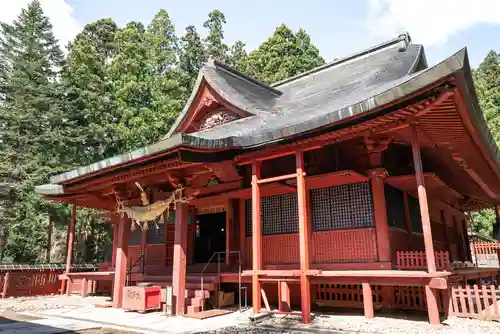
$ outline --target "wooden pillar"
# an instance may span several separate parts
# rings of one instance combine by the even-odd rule
[[[241,261],[242,268],[246,268],[246,256],[245,252],[246,236],[246,223],[245,204],[246,200],[244,199],[240,199],[239,202],[239,227],[240,231],[239,238],[239,246]]]
[[[185,298],[186,276],[186,257],[187,243],[188,213],[188,203],[176,203],[175,224],[173,259],[173,273],[172,282],[173,298],[172,305],[176,315],[185,315]]]
[[[364,310],[364,314],[367,319],[373,319],[374,317],[373,298],[371,285],[368,283],[362,283],[363,298]]]
[[[411,124],[412,142],[412,146],[413,158],[416,176],[417,188],[422,224],[423,233],[427,267],[429,273],[436,273],[436,268],[434,250],[431,228],[427,197],[424,179],[420,149],[418,138],[417,128],[415,124]]]
[[[413,238],[413,231],[412,227],[411,220],[409,205],[408,198],[408,194],[407,192],[403,192],[405,219],[406,226],[409,237],[409,249],[413,250],[414,249]]]
[[[65,273],[69,273],[71,268],[73,256],[74,240],[75,229],[76,221],[76,208],[77,210],[76,204],[73,204],[72,207],[70,223],[68,227],[67,250],[67,257],[66,262]],[[67,284],[66,291],[66,295],[69,295],[71,291],[70,290],[70,284]]]
[[[444,211],[446,210],[441,209],[440,214],[441,212],[441,219],[443,224],[444,234],[446,245],[445,245],[447,252],[448,250],[448,255],[450,259],[450,261],[452,261],[451,246],[452,242],[451,238],[449,234],[450,233],[448,230],[447,213]]]
[[[429,323],[435,325],[439,325],[440,323],[440,319],[438,306],[437,295],[436,297],[437,292],[436,290],[427,285],[425,285],[425,291],[427,306],[428,311]]]
[[[118,230],[119,222],[117,222],[115,221],[113,225],[113,237],[112,256],[112,266],[115,267],[116,263],[116,254],[118,235]]]
[[[230,257],[230,253],[232,246],[232,231],[233,211],[232,200],[227,198],[226,211],[225,231],[226,237],[226,241],[225,239],[226,244],[225,246],[226,252],[225,263],[228,267],[229,266],[231,261]]]
[[[254,161],[252,164],[252,266],[253,270],[252,283],[252,297],[253,313],[256,314],[260,311],[262,306],[261,297],[261,285],[259,281],[258,271],[262,269],[262,246],[261,223],[261,207],[260,188],[257,182],[260,178],[260,162]]]
[[[309,266],[310,246],[309,241],[310,231],[307,200],[307,192],[305,182],[305,170],[304,165],[303,152],[299,150],[296,154],[297,193],[298,201],[299,238],[300,256],[300,275],[301,297],[301,305],[302,319],[304,323],[309,323],[311,320],[311,312],[310,277],[308,276]]]
[[[278,281],[278,295],[279,299],[278,304],[279,302],[278,308],[280,312],[291,312],[290,291],[288,282],[284,281]]]
[[[113,290],[113,307],[118,308],[122,308],[123,294],[123,290],[125,286],[126,280],[126,275],[128,259],[128,242],[131,225],[130,219],[125,216],[121,217],[117,227],[118,233],[117,237],[117,241],[115,271]]]
[[[375,168],[377,169],[370,170],[370,172],[373,200],[374,219],[377,239],[378,260],[382,262],[391,262],[392,255],[391,254],[391,249],[386,207],[384,187],[384,180],[387,175],[387,171],[382,168]]]

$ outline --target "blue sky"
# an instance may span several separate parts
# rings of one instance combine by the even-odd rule
[[[278,24],[285,23],[293,29],[304,28],[310,35],[313,43],[319,47],[321,54],[327,61],[344,56],[383,41],[397,36],[399,32],[408,31],[414,42],[424,44],[430,65],[434,64],[467,45],[472,65],[477,65],[490,49],[500,50],[500,0],[422,0],[418,1],[400,0],[324,0],[290,1],[278,0],[271,1],[255,0],[250,1],[222,0],[202,1],[198,0],[180,1],[162,0],[41,0],[44,9],[53,22],[56,36],[63,41],[70,40],[85,24],[104,17],[112,17],[120,27],[129,21],[135,20],[148,24],[155,13],[161,8],[165,8],[172,18],[180,36],[187,25],[194,24],[203,36],[205,32],[202,25],[211,9],[219,9],[225,14],[227,22],[225,29],[226,42],[230,44],[239,39],[246,43],[249,52],[269,37]],[[0,20],[9,21],[28,0],[0,0]]]

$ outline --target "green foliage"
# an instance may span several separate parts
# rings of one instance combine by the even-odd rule
[[[0,123],[2,136],[0,142],[0,179],[14,186],[15,196],[7,205],[9,210],[3,210],[2,223],[2,230],[7,231],[9,237],[5,254],[15,261],[32,261],[38,259],[44,238],[39,227],[48,223],[48,212],[58,211],[59,205],[43,201],[33,193],[35,185],[47,182],[50,174],[60,172],[69,167],[69,159],[64,153],[67,147],[66,139],[70,125],[64,112],[65,100],[59,79],[60,71],[63,66],[63,55],[52,32],[52,27],[47,17],[44,16],[39,1],[32,1],[11,25],[5,23],[1,23],[1,38],[0,59],[2,59],[2,89],[0,109]],[[4,250],[0,248],[0,261],[4,255]]]
[[[223,25],[226,24],[226,20],[224,14],[218,10],[214,10],[207,15],[209,16],[208,20],[204,22],[203,26],[209,30],[206,39],[205,37],[206,49],[206,54],[222,62],[226,62],[228,57],[228,46],[224,42],[224,32]]]
[[[483,61],[473,73],[478,100],[493,137],[498,145],[500,145],[500,53],[491,50]],[[493,226],[495,222],[495,215],[493,210],[484,210],[473,215],[473,230],[486,236],[492,237],[493,230]]]
[[[319,54],[319,50],[311,43],[310,38],[306,32],[300,28],[296,34],[284,24],[283,24],[275,30],[274,34],[257,49],[251,52],[248,56],[244,69],[246,73],[267,83],[273,83],[296,75],[321,65],[324,64],[324,60]]]
[[[187,87],[190,91],[193,86],[199,71],[206,59],[204,46],[202,41],[194,26],[191,25],[187,27],[184,35],[181,39],[180,62],[180,69],[188,76]]]

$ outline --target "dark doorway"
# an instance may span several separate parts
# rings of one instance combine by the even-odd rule
[[[225,251],[226,237],[225,225],[226,219],[226,215],[225,211],[220,213],[197,215],[195,230],[195,263],[206,263],[215,252]]]

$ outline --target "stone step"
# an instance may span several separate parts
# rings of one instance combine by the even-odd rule
[[[193,297],[195,298],[186,298],[185,301],[185,305],[188,306],[197,306],[202,307],[204,303],[205,300],[201,298]]]
[[[159,281],[154,281],[148,280],[146,281],[142,281],[145,283],[149,283],[153,286],[158,286],[163,287],[172,285],[171,282]],[[185,288],[188,290],[201,290],[201,287],[199,283],[193,283],[187,282]],[[204,282],[203,287],[204,290],[213,291],[215,290],[216,284],[214,283],[205,283]]]
[[[210,291],[206,290],[195,290],[194,292],[194,296],[198,298],[205,299],[211,298],[210,297]]]
[[[186,314],[189,315],[196,313],[201,312],[201,306],[193,306],[189,305],[191,306],[186,306]]]

